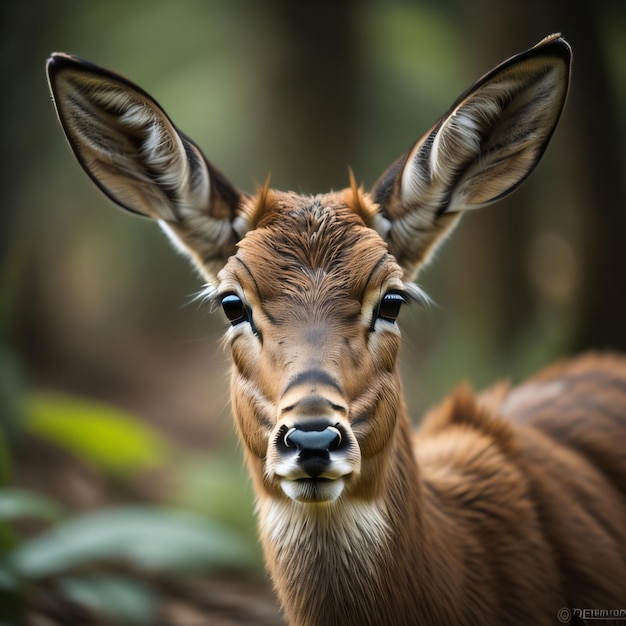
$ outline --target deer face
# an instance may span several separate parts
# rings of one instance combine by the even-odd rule
[[[232,325],[227,335],[233,355],[232,401],[239,433],[264,490],[300,501],[324,501],[336,499],[345,489],[355,492],[362,488],[393,432],[401,390],[395,370],[400,341],[396,321],[401,305],[413,297],[417,289],[402,283],[402,270],[387,250],[387,244],[353,209],[352,191],[309,198],[274,192],[264,195],[263,206],[256,209],[258,224],[238,244],[238,250],[219,274],[214,297],[219,300]]]

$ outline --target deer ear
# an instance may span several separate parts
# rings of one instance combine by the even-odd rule
[[[241,195],[204,157],[198,147],[177,129],[157,102],[140,88],[119,75],[72,56],[56,52],[49,59],[47,65],[48,79],[58,116],[73,151],[80,164],[100,189],[117,204],[130,211],[159,220],[175,243],[191,256],[207,278],[212,279],[234,252],[236,241],[242,235],[246,225],[238,217]]]
[[[407,281],[413,279],[436,245],[452,228],[464,211],[485,206],[502,198],[517,188],[533,170],[543,154],[559,120],[567,94],[570,74],[571,50],[567,42],[558,35],[553,35],[541,41],[534,47],[504,62],[482,78],[455,102],[450,111],[381,177],[373,192],[374,199],[380,205],[379,228],[388,242],[390,251],[404,269]]]

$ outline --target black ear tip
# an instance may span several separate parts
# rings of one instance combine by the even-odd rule
[[[48,76],[52,76],[56,71],[58,69],[60,57],[61,57],[62,53],[52,53],[48,58],[46,62],[46,71]]]
[[[49,77],[52,77],[62,70],[68,68],[75,67],[80,64],[79,60],[72,56],[62,52],[53,52],[48,58],[46,62],[46,70]]]
[[[79,57],[62,52],[53,52],[48,58],[46,64],[46,69],[49,76],[52,76],[61,71],[66,70],[90,70],[96,72],[102,72],[102,68],[100,68],[96,65]]]
[[[50,54],[47,60],[47,67],[54,68],[67,64],[68,60],[70,63],[72,59],[71,55],[61,52],[54,52]]]
[[[551,53],[564,59],[568,64],[571,62],[572,54],[572,49],[569,43],[563,37],[559,31],[546,37],[539,42],[534,48],[541,49],[541,53]]]

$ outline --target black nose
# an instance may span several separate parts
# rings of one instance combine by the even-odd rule
[[[294,427],[288,430],[284,437],[284,442],[287,447],[294,447],[298,450],[321,451],[329,451],[339,447],[342,440],[342,435],[338,428],[333,426],[328,426],[321,430],[304,430],[301,428]]]
[[[295,450],[298,455],[298,462],[304,471],[313,478],[317,477],[328,467],[330,460],[330,452],[339,448],[344,439],[338,426],[322,425],[311,423],[304,425],[298,425],[287,430],[283,438],[284,447],[288,450]]]

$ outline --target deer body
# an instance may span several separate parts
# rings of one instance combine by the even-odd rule
[[[554,624],[560,608],[615,608],[626,602],[626,362],[617,358],[591,357],[552,369],[516,389],[497,388],[477,397],[463,387],[428,416],[414,440],[396,366],[401,336],[396,321],[402,304],[425,299],[411,281],[464,211],[492,203],[517,187],[536,165],[554,130],[566,97],[571,49],[560,36],[551,36],[488,73],[454,104],[448,113],[384,174],[369,194],[353,183],[341,192],[309,197],[262,188],[252,197],[236,190],[144,91],[118,75],[65,54],[52,55],[47,69],[59,117],[79,162],[107,195],[126,209],[157,219],[176,244],[191,257],[208,281],[208,298],[221,305],[231,325],[227,335],[233,356],[232,389],[233,414],[257,497],[260,533],[268,567],[289,622],[303,626],[343,624]]]
[[[527,387],[551,387],[550,375],[534,379],[500,399],[473,396],[467,388],[461,388],[446,403],[427,417],[414,442],[409,435],[408,427],[400,428],[390,467],[389,488],[376,503],[312,510],[297,504],[259,503],[264,550],[285,605],[300,607],[294,622],[309,624],[555,624],[559,608],[571,606],[616,606],[623,602],[626,535],[624,492],[626,488],[623,453],[619,453],[621,468],[611,467],[610,436],[623,443],[626,426],[605,417],[615,409],[610,395],[623,393],[626,376],[626,362],[608,357],[589,357],[564,366],[558,381],[566,395],[562,417],[572,418],[570,436],[583,425],[589,438],[605,444],[597,450],[587,450],[583,442],[577,447],[564,432],[561,441],[553,440],[552,412],[544,425],[541,412],[553,407],[522,407],[516,398]],[[597,377],[599,404],[584,408],[588,394],[580,380]],[[513,424],[494,409],[500,408],[518,419]],[[598,423],[594,434],[588,432],[595,419]]]

